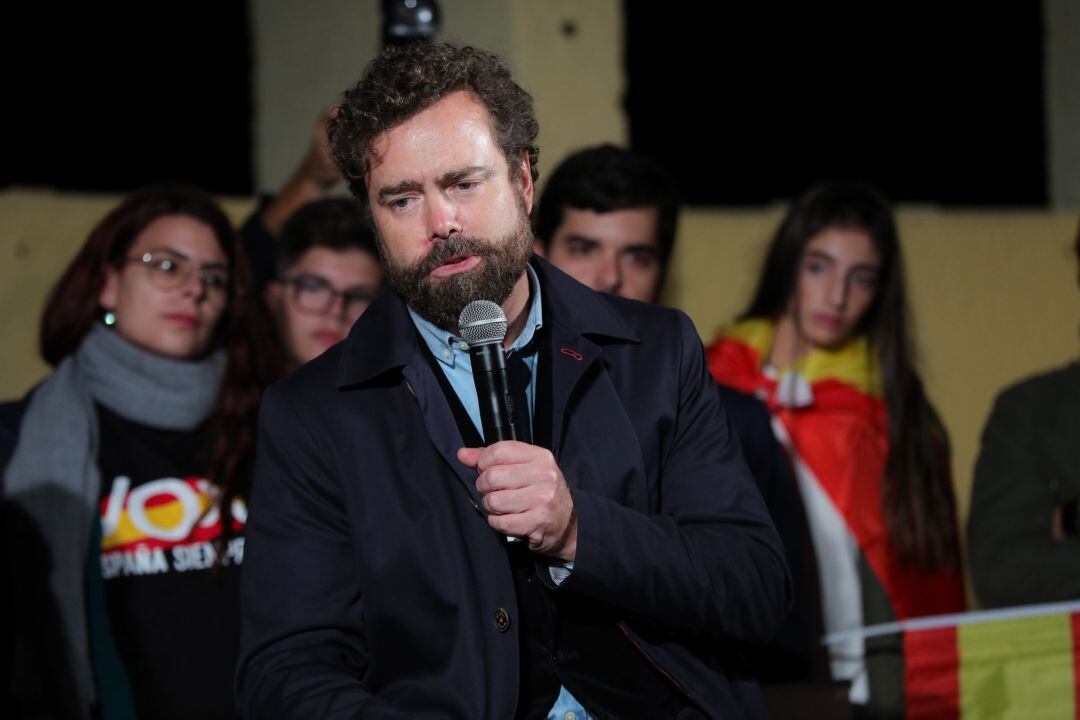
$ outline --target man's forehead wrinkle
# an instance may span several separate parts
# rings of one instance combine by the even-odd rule
[[[479,149],[494,149],[506,164],[508,172],[512,177],[516,164],[506,157],[499,142],[494,121],[488,109],[475,93],[467,89],[461,89],[450,93],[385,129],[371,141],[368,148],[367,183],[370,189],[373,171],[384,165],[395,146],[403,142],[407,144],[426,143],[438,150],[452,151],[457,145],[447,147],[443,137],[445,130],[440,123],[416,122],[420,118],[427,119],[446,110],[457,114],[456,131],[468,133]],[[467,100],[470,107],[462,108],[459,103],[462,99]],[[483,166],[487,163],[465,162],[471,166]],[[448,101],[452,102],[453,108],[440,106]],[[439,175],[448,175],[458,169],[452,169]]]

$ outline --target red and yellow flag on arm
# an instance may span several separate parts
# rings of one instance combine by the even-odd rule
[[[865,637],[904,633],[906,715],[909,720],[995,718],[1080,720],[1080,601],[931,617],[868,627],[856,632]],[[840,638],[838,634],[826,638],[826,644]]]

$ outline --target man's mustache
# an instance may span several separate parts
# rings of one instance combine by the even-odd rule
[[[490,246],[478,238],[454,235],[436,243],[424,258],[415,264],[410,274],[415,278],[426,278],[433,270],[458,256],[475,255],[483,257],[491,252]]]

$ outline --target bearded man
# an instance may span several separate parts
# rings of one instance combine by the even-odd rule
[[[597,294],[533,256],[529,222],[538,157],[532,101],[495,56],[469,48],[422,45],[384,50],[345,97],[330,134],[339,169],[370,212],[389,286],[338,345],[267,392],[262,412],[258,462],[248,520],[238,700],[245,717],[558,718],[764,716],[760,693],[739,666],[739,642],[768,639],[784,615],[791,594],[782,549],[718,401],[693,324],[676,311]],[[509,324],[504,344],[511,383],[528,409],[520,440],[484,445],[468,350],[456,327],[460,309],[476,298],[500,304]]]

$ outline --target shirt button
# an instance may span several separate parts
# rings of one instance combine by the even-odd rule
[[[564,720],[576,720],[576,714],[572,711],[568,711],[570,712],[566,712],[564,716]]]
[[[463,341],[459,343],[459,349],[464,350],[470,349],[469,348],[468,343]]]
[[[505,633],[509,630],[511,623],[510,615],[505,608],[497,608],[494,615],[494,621],[496,629],[501,633]]]
[[[445,358],[449,358],[451,356],[451,352],[448,348],[444,348],[443,351],[443,355]]]

